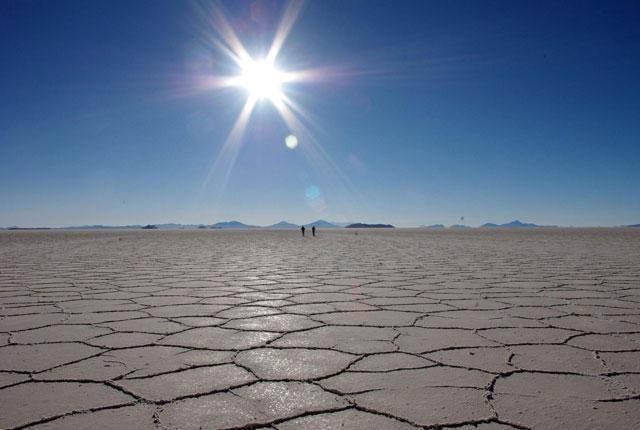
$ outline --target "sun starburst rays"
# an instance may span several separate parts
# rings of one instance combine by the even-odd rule
[[[210,76],[203,80],[207,89],[216,90],[235,87],[245,91],[247,99],[205,179],[203,187],[212,182],[220,198],[232,172],[242,146],[246,129],[254,109],[261,99],[272,104],[295,139],[295,145],[288,141],[287,148],[301,151],[315,175],[325,181],[327,188],[336,189],[341,188],[353,197],[353,190],[347,177],[338,167],[312,133],[307,125],[311,120],[311,116],[287,94],[287,84],[296,82],[301,83],[319,81],[320,70],[287,70],[278,64],[278,58],[302,8],[302,2],[292,1],[287,4],[276,30],[271,44],[264,57],[253,58],[219,8],[210,11],[208,22],[217,35],[210,42],[231,60],[237,72],[231,75],[221,76]]]
[[[203,185],[205,185],[213,180],[219,193],[223,191],[229,179],[229,177],[237,159],[246,128],[256,103],[256,99],[250,96],[246,101],[223,145],[209,171]]]

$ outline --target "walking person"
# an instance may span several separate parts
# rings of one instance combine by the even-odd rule
[[[312,226],[312,236],[315,237],[316,233],[316,227],[314,226]]]
[[[304,226],[305,225],[301,226],[301,231],[303,238],[305,235],[305,228]]]

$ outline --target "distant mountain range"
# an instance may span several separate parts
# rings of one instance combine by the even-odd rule
[[[0,228],[0,230],[51,230],[51,228],[47,227],[25,227],[25,228],[14,226],[10,226],[12,227]]]
[[[252,225],[248,225],[238,221],[225,221],[223,222],[219,222],[212,225],[213,228],[222,229],[250,229],[259,228],[258,226]]]
[[[508,223],[502,224],[491,223],[486,223],[478,227],[481,228],[521,228],[556,227],[558,226],[543,226],[531,223],[524,223],[518,220],[515,220]],[[467,225],[455,224],[448,227],[442,224],[434,224],[432,225],[421,225],[420,228],[429,229],[443,229],[447,228],[452,229],[462,229],[473,228]]]
[[[267,227],[265,228],[274,229],[296,229],[300,227],[299,225],[290,223],[286,221],[282,221],[280,222]]]
[[[389,224],[374,224],[358,223],[354,223],[346,226],[345,228],[395,228],[393,225]]]
[[[179,223],[119,225],[85,225],[54,228],[50,227],[20,227],[16,226],[4,227],[0,227],[0,230],[96,230],[119,229],[142,229],[147,226],[147,229],[170,230],[213,229],[299,229],[301,225],[284,221],[267,226],[249,225],[236,220],[224,221],[209,225],[201,224],[179,224]],[[338,222],[319,219],[314,222],[303,224],[307,229],[313,226],[324,229],[341,228],[396,228],[390,224],[377,224]],[[508,228],[556,228],[559,226],[553,225],[539,225],[532,223],[525,223],[518,220],[515,220],[504,224],[488,223],[482,224],[479,228],[491,229]],[[418,228],[427,229],[467,229],[472,227],[465,225],[455,224],[448,227],[442,224],[435,224],[431,225],[422,225]],[[624,225],[619,227],[640,228],[640,224],[632,224],[630,225]]]
[[[152,225],[157,229],[164,230],[187,229],[191,229],[202,228],[202,225],[194,224],[187,224],[167,223],[162,224],[132,225],[91,225],[73,226],[57,228],[55,229],[70,230],[92,230],[115,229],[142,229],[143,227]],[[22,229],[21,227],[16,229]]]
[[[308,224],[305,224],[305,227],[309,228],[314,226],[317,228],[340,228],[344,227],[350,223],[343,223],[331,222],[320,219],[316,221]]]
[[[213,228],[231,229],[251,229],[255,228],[276,229],[297,229],[301,227],[301,225],[288,222],[284,220],[268,226],[263,226],[249,225],[236,221],[220,222],[212,225]],[[341,228],[347,225],[348,223],[331,222],[320,219],[304,225],[306,228],[310,228],[314,226],[317,228]]]
[[[513,221],[508,223],[503,224],[487,223],[480,226],[480,228],[529,228],[550,227],[558,227],[556,226],[543,226],[531,223],[524,223],[518,220]]]

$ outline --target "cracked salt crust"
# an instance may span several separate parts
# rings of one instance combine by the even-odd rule
[[[640,231],[556,229],[535,231],[500,231],[430,232],[426,231],[362,232],[356,240],[347,231],[327,231],[314,240],[301,240],[295,232],[252,231],[160,232],[0,232],[0,427],[46,429],[225,429],[258,428],[280,430],[324,428],[341,430],[442,428],[485,429],[640,428]]]

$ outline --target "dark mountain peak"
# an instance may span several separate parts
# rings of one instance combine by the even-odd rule
[[[395,228],[393,225],[389,224],[376,224],[356,223],[352,223],[354,224],[347,225],[346,228]]]
[[[286,229],[296,229],[300,227],[296,224],[293,224],[283,220],[277,223],[267,227],[267,228]]]
[[[531,228],[540,227],[539,225],[531,223],[524,223],[519,220],[514,220],[507,223],[502,224],[490,223],[486,223],[480,226],[482,228]]]
[[[243,223],[238,221],[232,220],[234,221],[228,221],[218,222],[211,227],[223,229],[227,228],[234,229],[242,229],[257,228],[257,226],[249,225]]]
[[[538,225],[531,223],[524,223],[518,220],[514,220],[514,221],[504,224],[501,225],[501,227],[516,228],[529,228],[538,227]]]
[[[315,226],[317,228],[340,228],[341,226],[335,224],[325,220],[320,219],[310,223],[304,225],[308,228]]]

